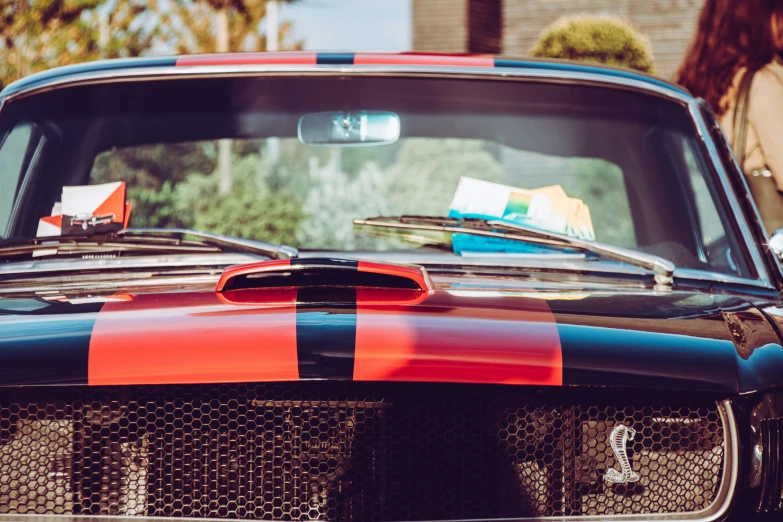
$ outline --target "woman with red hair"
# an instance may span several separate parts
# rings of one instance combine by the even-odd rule
[[[777,54],[783,49],[783,0],[707,0],[701,13],[696,36],[675,79],[694,94],[707,100],[717,113],[747,179],[767,230],[771,233],[783,227],[783,114],[783,63]]]

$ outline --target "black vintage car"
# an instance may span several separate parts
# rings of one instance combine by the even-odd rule
[[[710,107],[673,84],[619,69],[480,56],[284,53],[194,56],[99,62],[48,71],[12,84],[0,93],[0,509],[1,520],[74,520],[79,517],[369,521],[518,520],[779,520],[783,515],[783,276],[748,193]]]

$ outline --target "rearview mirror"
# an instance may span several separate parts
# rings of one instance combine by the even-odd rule
[[[358,111],[356,112],[321,112],[304,114],[299,120],[298,127],[298,137],[300,142],[307,145],[324,146],[341,146],[382,145],[396,142],[400,134],[400,120],[398,115],[392,112],[372,111]]]

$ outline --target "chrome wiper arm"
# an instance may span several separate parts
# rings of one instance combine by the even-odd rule
[[[430,216],[414,216],[407,215],[396,217],[377,217],[353,220],[354,225],[403,230],[416,230],[464,234],[513,240],[522,240],[535,244],[559,247],[569,247],[569,244],[559,240],[554,240],[536,236],[532,237],[524,236],[514,233],[498,232],[488,225],[487,221],[474,218],[464,218],[458,219],[454,218]],[[451,246],[451,242],[432,241],[428,238],[415,238],[433,244]],[[577,250],[586,250],[581,248]]]
[[[124,241],[115,237],[105,236],[53,236],[51,237],[30,238],[5,241],[0,242],[0,258],[24,255],[38,252],[47,252],[43,255],[76,254],[98,254],[110,252],[159,252],[164,251],[168,253],[209,253],[220,252],[219,247],[190,242],[182,243],[171,242],[167,243],[155,243],[132,241]],[[54,251],[50,253],[45,251]]]
[[[291,246],[241,238],[187,229],[177,228],[129,228],[117,232],[118,236],[143,238],[152,236],[167,237],[179,237],[190,236],[200,239],[205,243],[227,248],[235,251],[266,256],[279,259],[287,259],[298,256],[298,250]]]
[[[485,223],[496,229],[525,232],[527,234],[532,234],[545,238],[563,242],[573,247],[594,253],[606,258],[628,263],[651,271],[657,276],[656,281],[660,284],[670,285],[676,267],[673,262],[659,256],[624,248],[592,241],[583,240],[562,234],[545,231],[531,227],[495,220],[489,220]]]
[[[531,227],[495,220],[488,220],[476,218],[454,218],[430,216],[401,216],[397,217],[379,217],[354,220],[354,225],[402,229],[425,230],[493,237],[550,246],[571,248],[597,254],[602,257],[631,264],[652,271],[655,275],[656,283],[663,285],[672,285],[675,265],[670,261],[661,257],[616,246],[578,239],[567,235],[544,231]]]

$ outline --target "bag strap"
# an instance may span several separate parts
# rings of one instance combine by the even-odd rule
[[[733,124],[734,136],[734,142],[732,147],[741,169],[744,169],[744,165],[747,136],[747,119],[750,89],[756,70],[747,69],[739,85],[737,95],[737,99],[735,107]]]

